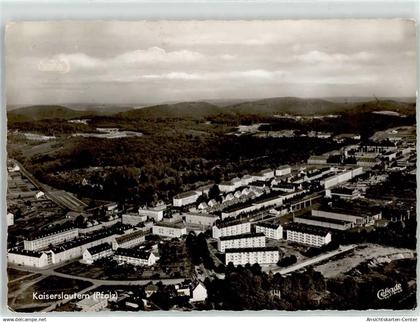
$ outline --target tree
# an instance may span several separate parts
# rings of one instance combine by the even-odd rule
[[[209,199],[214,199],[218,198],[220,194],[220,190],[218,185],[216,184],[212,186],[209,190],[209,191],[208,195]]]

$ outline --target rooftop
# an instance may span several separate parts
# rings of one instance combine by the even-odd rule
[[[236,235],[230,236],[220,237],[220,239],[221,241],[228,240],[243,239],[248,238],[259,237],[263,237],[265,236],[264,233],[247,233],[245,234]]]
[[[87,249],[91,255],[93,255],[113,248],[111,246],[109,243],[103,243],[98,245]]]
[[[261,222],[263,223],[259,223],[255,225],[257,226],[267,228],[273,229],[277,229],[281,226],[279,224],[275,224],[267,223]]]
[[[124,248],[118,248],[115,253],[115,255],[125,256],[130,257],[136,258],[143,259],[147,260],[150,256],[151,253],[143,250],[132,249]]]
[[[325,236],[330,232],[327,230],[317,226],[313,226],[304,224],[294,223],[290,223],[283,227],[286,231],[294,231],[320,236]]]
[[[186,191],[188,192],[184,192],[179,194],[174,197],[175,199],[179,199],[184,198],[195,196],[197,195],[197,192],[195,191]]]
[[[116,241],[120,244],[133,240],[139,238],[146,236],[148,233],[147,231],[139,230],[132,232],[121,236],[116,238]]]
[[[227,249],[226,248],[225,253],[244,253],[253,252],[272,251],[278,251],[278,248],[276,247],[258,247],[256,248],[237,248]]]

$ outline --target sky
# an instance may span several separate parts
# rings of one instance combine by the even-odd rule
[[[8,105],[71,104],[129,104],[148,105],[168,102],[219,99],[252,99],[289,96],[304,97],[416,97],[416,41],[414,21],[394,19],[384,20],[316,20],[238,21],[149,21],[127,22],[110,21],[22,22],[10,23],[6,29],[6,97]]]

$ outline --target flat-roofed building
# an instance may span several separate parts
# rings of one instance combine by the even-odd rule
[[[330,190],[328,188],[326,191],[326,197],[332,198],[335,197],[345,200],[353,200],[361,197],[361,194],[359,190],[353,188],[341,187],[337,187]]]
[[[83,253],[83,261],[88,264],[91,264],[97,260],[101,258],[108,257],[112,255],[113,254],[113,250],[111,244],[107,243],[105,243],[86,249]]]
[[[320,247],[325,245],[331,242],[331,233],[324,229],[317,227],[308,225],[291,223],[283,228],[286,230],[286,239],[289,241],[309,245],[315,247]]]
[[[274,239],[276,240],[283,239],[283,230],[282,226],[278,224],[263,223],[259,223],[255,225],[255,229],[257,233],[262,233],[264,234],[266,238]]]
[[[236,188],[235,184],[230,181],[222,181],[218,186],[220,191],[223,192],[233,192]]]
[[[162,237],[178,238],[182,236],[187,234],[186,226],[183,222],[173,223],[159,222],[152,227],[152,233],[155,235],[164,236]]]
[[[213,238],[218,238],[243,234],[250,233],[251,231],[251,225],[249,222],[237,223],[239,222],[234,223],[230,222],[222,222],[220,223],[215,223],[217,224],[212,227],[212,234]]]
[[[146,214],[141,215],[137,213],[127,213],[122,215],[122,223],[125,225],[137,226],[138,225],[141,223],[145,222],[148,218]],[[152,216],[155,218],[159,219],[159,217],[157,216]],[[158,220],[157,220],[155,221],[160,221]]]
[[[248,233],[244,234],[231,236],[220,237],[218,241],[218,250],[223,253],[226,249],[237,248],[246,248],[265,247],[265,235],[262,233]]]
[[[300,223],[301,224],[321,227],[330,229],[339,230],[347,230],[352,228],[353,224],[352,223],[347,221],[330,218],[321,217],[313,215],[307,213],[298,217],[294,217],[293,221],[296,223]]]
[[[226,250],[225,259],[225,264],[232,262],[234,266],[240,265],[253,264],[257,263],[263,265],[274,264],[278,262],[279,258],[279,252],[277,247],[262,247],[260,248],[248,248],[228,249]]]
[[[287,175],[291,173],[291,167],[288,165],[283,165],[281,166],[277,168],[276,168],[275,172],[275,176],[282,176]]]
[[[197,212],[189,212],[184,215],[186,224],[198,225],[209,228],[213,226],[214,224],[219,218],[218,216],[212,214]]]
[[[78,228],[74,227],[65,228],[38,233],[30,237],[24,241],[24,250],[39,250],[47,248],[50,245],[55,245],[63,243],[67,241],[73,240],[79,236],[79,232]]]
[[[130,264],[136,266],[151,266],[155,264],[158,259],[152,252],[142,250],[132,249],[120,248],[115,251],[114,258],[119,264]]]
[[[321,164],[327,164],[328,158],[328,156],[324,155],[316,156],[318,155],[312,155],[314,156],[310,156],[310,157],[307,161],[308,164],[316,165]]]
[[[361,175],[363,173],[363,169],[362,167],[358,167],[353,169],[343,171],[332,176],[326,178],[320,181],[320,184],[326,189],[333,187],[340,184],[348,181],[357,176]]]
[[[332,208],[327,210],[326,209],[312,210],[312,216],[315,216],[330,219],[340,220],[350,222],[355,226],[373,225],[375,221],[382,218],[381,212],[373,212],[367,209],[363,210],[359,209],[355,209],[354,211],[348,209],[336,208]]]
[[[195,203],[201,194],[202,193],[200,193],[196,191],[188,191],[179,194],[173,197],[173,205],[176,207],[181,207],[187,205],[191,205],[189,204]]]
[[[167,207],[165,204],[160,205],[155,207],[140,207],[138,211],[139,216],[147,216],[147,218],[152,219],[157,222],[162,220]]]

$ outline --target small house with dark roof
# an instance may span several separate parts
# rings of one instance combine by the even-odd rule
[[[114,255],[114,259],[120,264],[130,264],[136,266],[150,266],[154,265],[159,258],[153,253],[149,251],[134,249],[118,248]]]
[[[103,243],[96,246],[86,249],[83,253],[83,261],[88,264],[91,264],[98,259],[111,256],[113,252],[111,244],[107,243]]]

